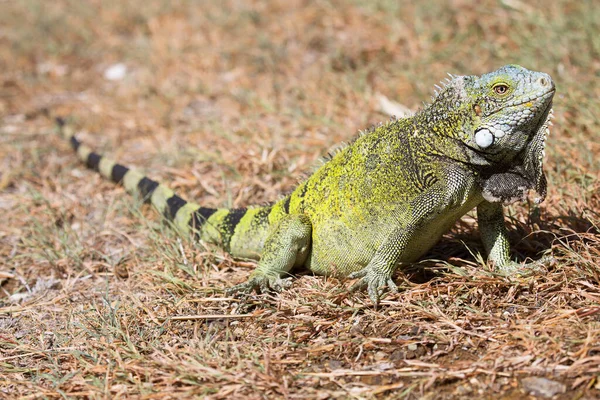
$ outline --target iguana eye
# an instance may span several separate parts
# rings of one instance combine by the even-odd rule
[[[494,86],[493,89],[495,92],[496,93],[500,95],[503,95],[507,93],[509,88],[508,85],[507,85],[503,83],[499,83]]]

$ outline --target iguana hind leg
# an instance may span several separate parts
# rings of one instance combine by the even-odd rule
[[[261,258],[256,269],[251,275],[247,282],[237,285],[227,290],[227,294],[244,293],[249,293],[254,290],[266,291],[271,290],[279,291],[290,286],[290,278],[283,278],[293,267],[303,265],[307,259],[310,249],[312,226],[308,217],[304,215],[287,215],[280,221],[266,239],[263,249]]]

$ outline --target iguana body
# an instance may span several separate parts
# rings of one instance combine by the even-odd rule
[[[129,192],[137,193],[150,202],[184,234],[195,232],[204,241],[220,244],[235,257],[260,258],[258,266],[246,283],[234,287],[232,291],[247,291],[257,288],[281,289],[288,282],[284,279],[293,267],[304,266],[317,274],[361,278],[360,284],[368,286],[369,296],[376,302],[385,286],[392,290],[396,288],[391,278],[396,266],[417,261],[464,214],[476,206],[483,241],[489,259],[499,271],[511,272],[519,265],[510,261],[502,205],[523,198],[529,189],[535,190],[543,201],[546,191],[546,183],[542,169],[543,149],[555,86],[549,75],[510,65],[480,77],[470,76],[452,77],[426,108],[412,117],[388,122],[361,136],[337,153],[289,195],[269,206],[230,210],[206,208],[187,202],[162,185],[97,154],[78,142],[69,129],[63,130],[82,160],[106,177],[123,184]]]

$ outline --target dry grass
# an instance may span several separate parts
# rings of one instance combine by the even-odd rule
[[[433,2],[339,0],[305,1],[151,1],[0,1],[0,322],[0,398],[173,398],[185,396],[219,398],[523,398],[533,377],[544,377],[565,385],[557,399],[600,397],[600,193],[599,143],[600,9],[593,1],[484,1],[475,6],[469,1]],[[402,290],[375,309],[364,294],[347,294],[348,282],[307,275],[298,276],[291,289],[279,295],[262,295],[243,303],[223,296],[223,289],[246,278],[253,265],[234,261],[221,251],[178,239],[146,206],[141,208],[121,190],[78,164],[67,145],[54,135],[50,115],[70,115],[83,132],[80,137],[87,143],[168,183],[184,196],[210,206],[241,206],[276,199],[296,182],[327,149],[388,116],[378,111],[378,92],[413,109],[430,96],[433,85],[448,73],[484,73],[508,62],[551,73],[557,83],[556,122],[550,141],[547,167],[551,188],[545,204],[510,207],[512,237],[518,258],[535,257],[549,249],[556,259],[547,272],[530,278],[502,279],[485,272],[472,255],[480,251],[474,220],[467,218],[430,253],[431,260],[396,277]],[[128,66],[123,80],[107,81],[102,74],[116,62]]]

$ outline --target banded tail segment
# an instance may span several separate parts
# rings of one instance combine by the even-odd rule
[[[78,140],[73,129],[65,124],[64,120],[58,118],[57,123],[63,136],[71,145],[80,160],[89,168],[98,172],[104,177],[118,184],[122,184],[129,193],[135,196],[139,196],[144,202],[152,204],[157,211],[174,224],[177,230],[186,235],[193,233],[202,240],[220,245],[234,256],[241,257],[258,258],[268,231],[271,206],[245,209],[222,209],[206,208],[194,203],[188,202],[176,194],[169,188],[133,170],[95,152]]]

